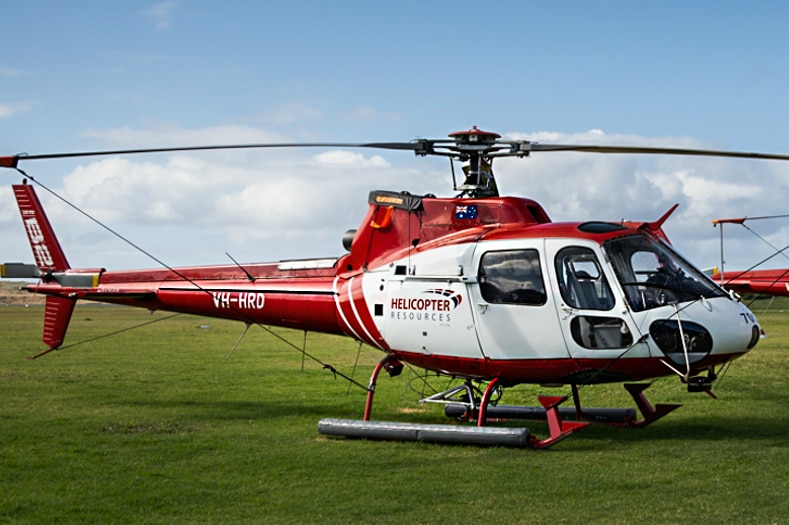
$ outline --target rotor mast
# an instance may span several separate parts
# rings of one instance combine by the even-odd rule
[[[493,158],[490,154],[491,148],[501,136],[497,133],[484,131],[474,126],[469,130],[453,132],[448,135],[455,140],[455,148],[458,153],[457,159],[467,163],[462,167],[466,178],[460,186],[455,185],[455,189],[461,191],[460,196],[479,197],[495,197],[499,195],[492,169]]]

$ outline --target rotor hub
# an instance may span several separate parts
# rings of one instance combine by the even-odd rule
[[[473,126],[470,130],[453,132],[448,135],[451,139],[452,137],[458,145],[479,144],[493,144],[498,139],[502,137],[499,134],[478,129],[477,126]]]

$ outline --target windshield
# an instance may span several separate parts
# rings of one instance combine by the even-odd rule
[[[725,296],[725,292],[702,273],[684,260],[666,245],[644,235],[617,238],[604,243],[604,248],[613,266],[617,277],[633,310],[640,311],[665,305],[705,298]]]

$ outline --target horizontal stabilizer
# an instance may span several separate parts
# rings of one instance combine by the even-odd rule
[[[0,266],[0,277],[5,278],[18,279],[39,278],[41,275],[41,271],[36,265],[23,263],[5,263]]]
[[[81,288],[95,288],[98,284],[100,276],[98,272],[93,273],[70,271],[68,272],[58,272],[52,274],[52,278],[59,284],[64,287]]]

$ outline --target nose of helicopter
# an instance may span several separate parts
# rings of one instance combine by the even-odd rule
[[[747,352],[757,344],[761,336],[761,329],[753,313],[743,304],[724,297],[697,301],[683,308],[677,306],[674,315],[667,319],[659,319],[652,322],[649,328],[650,335],[660,349],[671,362],[679,367],[688,367],[687,372],[724,362]]]

